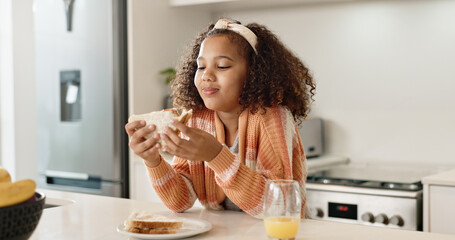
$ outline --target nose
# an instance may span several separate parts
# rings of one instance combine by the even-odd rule
[[[203,81],[214,81],[215,77],[211,70],[207,68],[206,68],[203,73],[201,78],[202,78]]]

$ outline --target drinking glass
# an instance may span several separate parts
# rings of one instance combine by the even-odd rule
[[[278,239],[283,240],[294,240],[297,234],[300,223],[302,198],[300,197],[299,186],[298,182],[293,180],[267,180],[264,196],[264,223],[267,235],[270,240],[274,240]]]

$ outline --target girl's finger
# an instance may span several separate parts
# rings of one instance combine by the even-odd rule
[[[191,128],[180,122],[176,120],[173,120],[172,123],[172,125],[176,127],[176,129],[177,129],[185,135],[191,138],[192,133]]]
[[[181,139],[176,132],[177,131],[172,130],[170,127],[166,127],[164,132],[166,136],[170,138],[170,140],[174,142],[177,145],[179,145],[180,139]]]
[[[148,156],[155,155],[161,147],[161,145],[162,144],[158,143],[156,144],[152,147],[148,148],[148,149],[141,153],[141,157],[143,158],[147,158]]]
[[[156,130],[156,126],[152,124],[153,125],[151,125],[144,127],[143,127],[136,131],[133,135],[132,141],[135,142],[139,142],[144,140],[146,136]]]
[[[170,153],[176,156],[183,157],[181,154],[182,154],[183,150],[181,146],[171,140],[167,134],[161,134],[160,136],[163,142],[164,140],[165,144],[165,150]],[[179,138],[179,140],[183,140],[181,139]],[[179,142],[180,144],[182,143],[180,142]]]
[[[136,148],[138,152],[143,152],[147,151],[151,148],[158,144],[159,138],[159,134],[154,134],[154,135],[141,143],[140,142]]]
[[[137,129],[142,127],[145,126],[145,121],[141,120],[143,121],[136,121],[129,123],[125,125],[125,129],[128,135],[131,137]]]

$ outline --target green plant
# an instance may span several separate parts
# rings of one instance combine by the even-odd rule
[[[176,75],[176,70],[173,68],[169,68],[164,70],[163,70],[159,73],[162,75],[166,76],[166,84],[170,84],[172,81],[173,80],[175,79]]]

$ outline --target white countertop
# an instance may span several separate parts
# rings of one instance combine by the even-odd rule
[[[165,208],[164,204],[100,196],[40,189],[39,191],[44,192],[51,203],[64,203],[70,200],[75,202],[63,206],[44,209],[40,222],[30,239],[34,240],[39,239],[63,239],[67,240],[74,239],[96,239],[111,240],[120,239],[125,240],[129,238],[116,232],[116,227],[124,221],[133,210],[153,211],[159,214],[206,220],[212,223],[213,227],[210,231],[187,239],[233,239],[237,240],[246,239],[267,239],[262,221],[249,216],[245,213],[229,211],[211,211],[200,208],[194,208],[184,213],[173,213]],[[314,220],[303,220],[300,225],[299,233],[296,239],[304,240],[350,240],[354,239],[389,240],[399,239],[426,240],[455,240],[455,235],[448,235],[384,228]]]
[[[308,170],[309,172],[323,170],[329,167],[331,167],[337,165],[346,164],[350,161],[348,157],[346,157],[339,155],[322,155],[317,157],[307,158],[307,164]]]
[[[448,186],[455,186],[455,169],[453,169],[451,170],[442,172],[438,174],[433,175],[422,178],[422,183],[425,184],[443,185]]]

